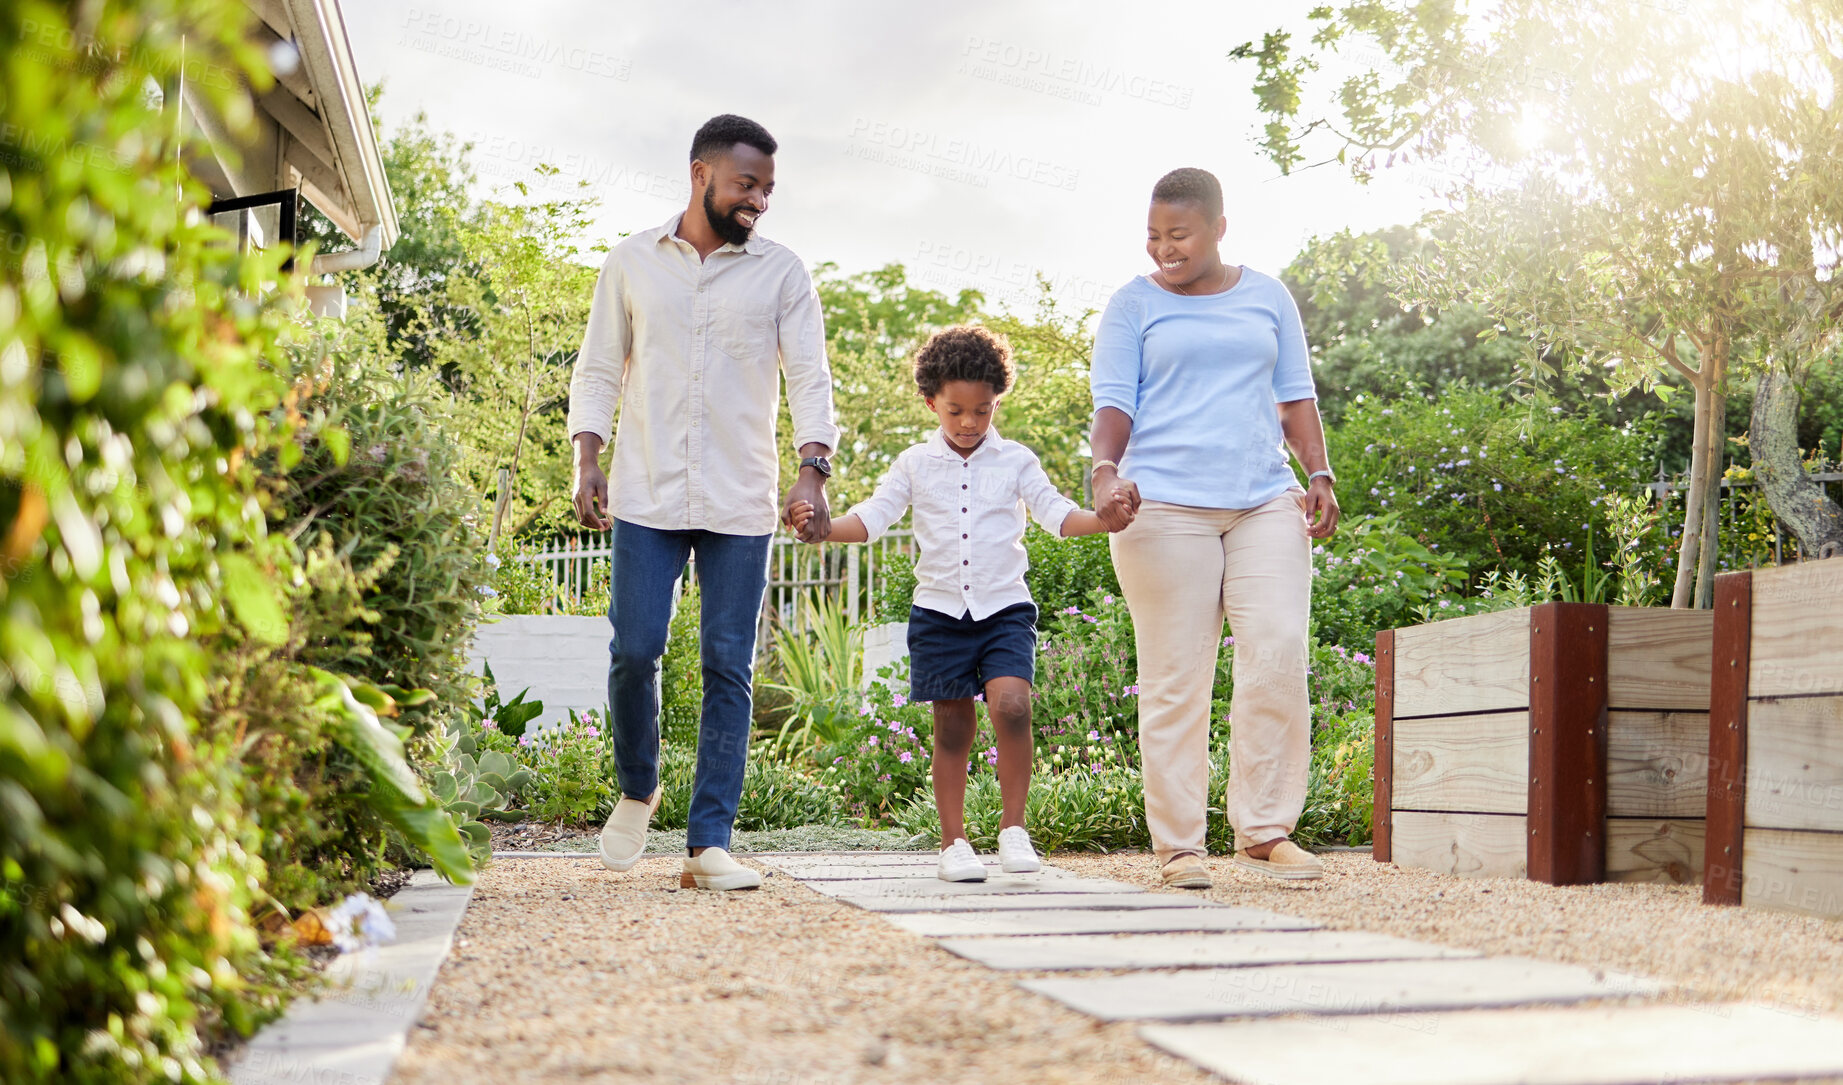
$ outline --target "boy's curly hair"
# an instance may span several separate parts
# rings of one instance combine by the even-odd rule
[[[987,382],[999,396],[1011,388],[1015,373],[1009,344],[1005,338],[981,326],[963,324],[936,332],[917,352],[914,365],[916,383],[922,395],[934,398],[946,382],[958,380]]]

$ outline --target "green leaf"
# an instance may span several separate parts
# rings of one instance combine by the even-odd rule
[[[252,558],[242,552],[230,552],[220,556],[219,561],[224,597],[240,624],[259,642],[271,645],[279,645],[287,641],[289,622],[275,589]]]

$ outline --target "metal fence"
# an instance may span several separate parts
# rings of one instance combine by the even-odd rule
[[[761,632],[765,634],[770,623],[778,621],[798,629],[804,626],[807,617],[802,601],[809,591],[838,598],[853,624],[873,615],[881,580],[892,556],[901,555],[912,561],[916,550],[911,529],[890,530],[872,544],[802,544],[793,536],[776,533],[770,548],[768,589],[764,599]],[[519,557],[548,569],[556,589],[552,611],[574,612],[588,602],[606,603],[607,563],[611,559],[610,536],[603,532],[581,532],[556,538],[549,548]],[[695,576],[695,560],[691,562],[681,588]],[[603,594],[601,601],[584,598]],[[757,642],[766,646],[765,635]]]
[[[1729,568],[1738,568],[1742,563],[1741,539],[1743,534],[1741,499],[1743,492],[1757,487],[1754,481],[1723,478],[1721,482],[1721,506],[1718,516],[1720,536],[1727,541]],[[1668,474],[1660,464],[1653,481],[1640,488],[1650,493],[1655,504],[1663,508],[1673,500],[1673,495],[1683,495],[1688,488],[1688,469],[1675,476]],[[1820,485],[1833,500],[1843,496],[1843,471],[1809,472],[1807,477]],[[1785,564],[1787,545],[1784,530],[1775,516],[1772,523],[1772,557],[1775,564]],[[1796,544],[1790,546],[1792,560],[1797,558]]]

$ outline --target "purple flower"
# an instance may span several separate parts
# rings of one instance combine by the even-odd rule
[[[1105,594],[1102,601],[1106,605],[1112,605],[1114,602],[1114,597],[1110,594]]]
[[[913,758],[912,754],[908,751],[903,751],[899,757],[899,762],[906,764],[912,762]]]
[[[1089,730],[1087,738],[1092,741],[1097,741],[1101,738],[1097,730]]]
[[[600,734],[599,728],[592,725],[587,728],[586,732],[589,738],[598,738]]]
[[[1371,664],[1373,661],[1371,657],[1361,651],[1353,654],[1352,659],[1356,662],[1362,664]]]
[[[499,728],[497,721],[493,719],[488,719],[483,722],[483,729],[488,730],[497,731]]]
[[[898,708],[904,707],[908,702],[908,698],[904,695],[900,693],[893,694],[892,703],[893,707]]]
[[[522,747],[529,747],[533,745],[533,736],[528,733],[520,737],[519,744]]]
[[[1140,696],[1140,686],[1137,684],[1125,687],[1124,694],[1130,696]]]

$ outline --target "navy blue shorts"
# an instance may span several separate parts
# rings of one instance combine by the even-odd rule
[[[955,618],[927,608],[912,605],[907,634],[909,650],[911,701],[930,701],[970,698],[983,691],[985,683],[996,677],[1017,677],[1034,682],[1037,608],[1031,603],[1019,603],[1003,609],[980,621],[967,614]]]

